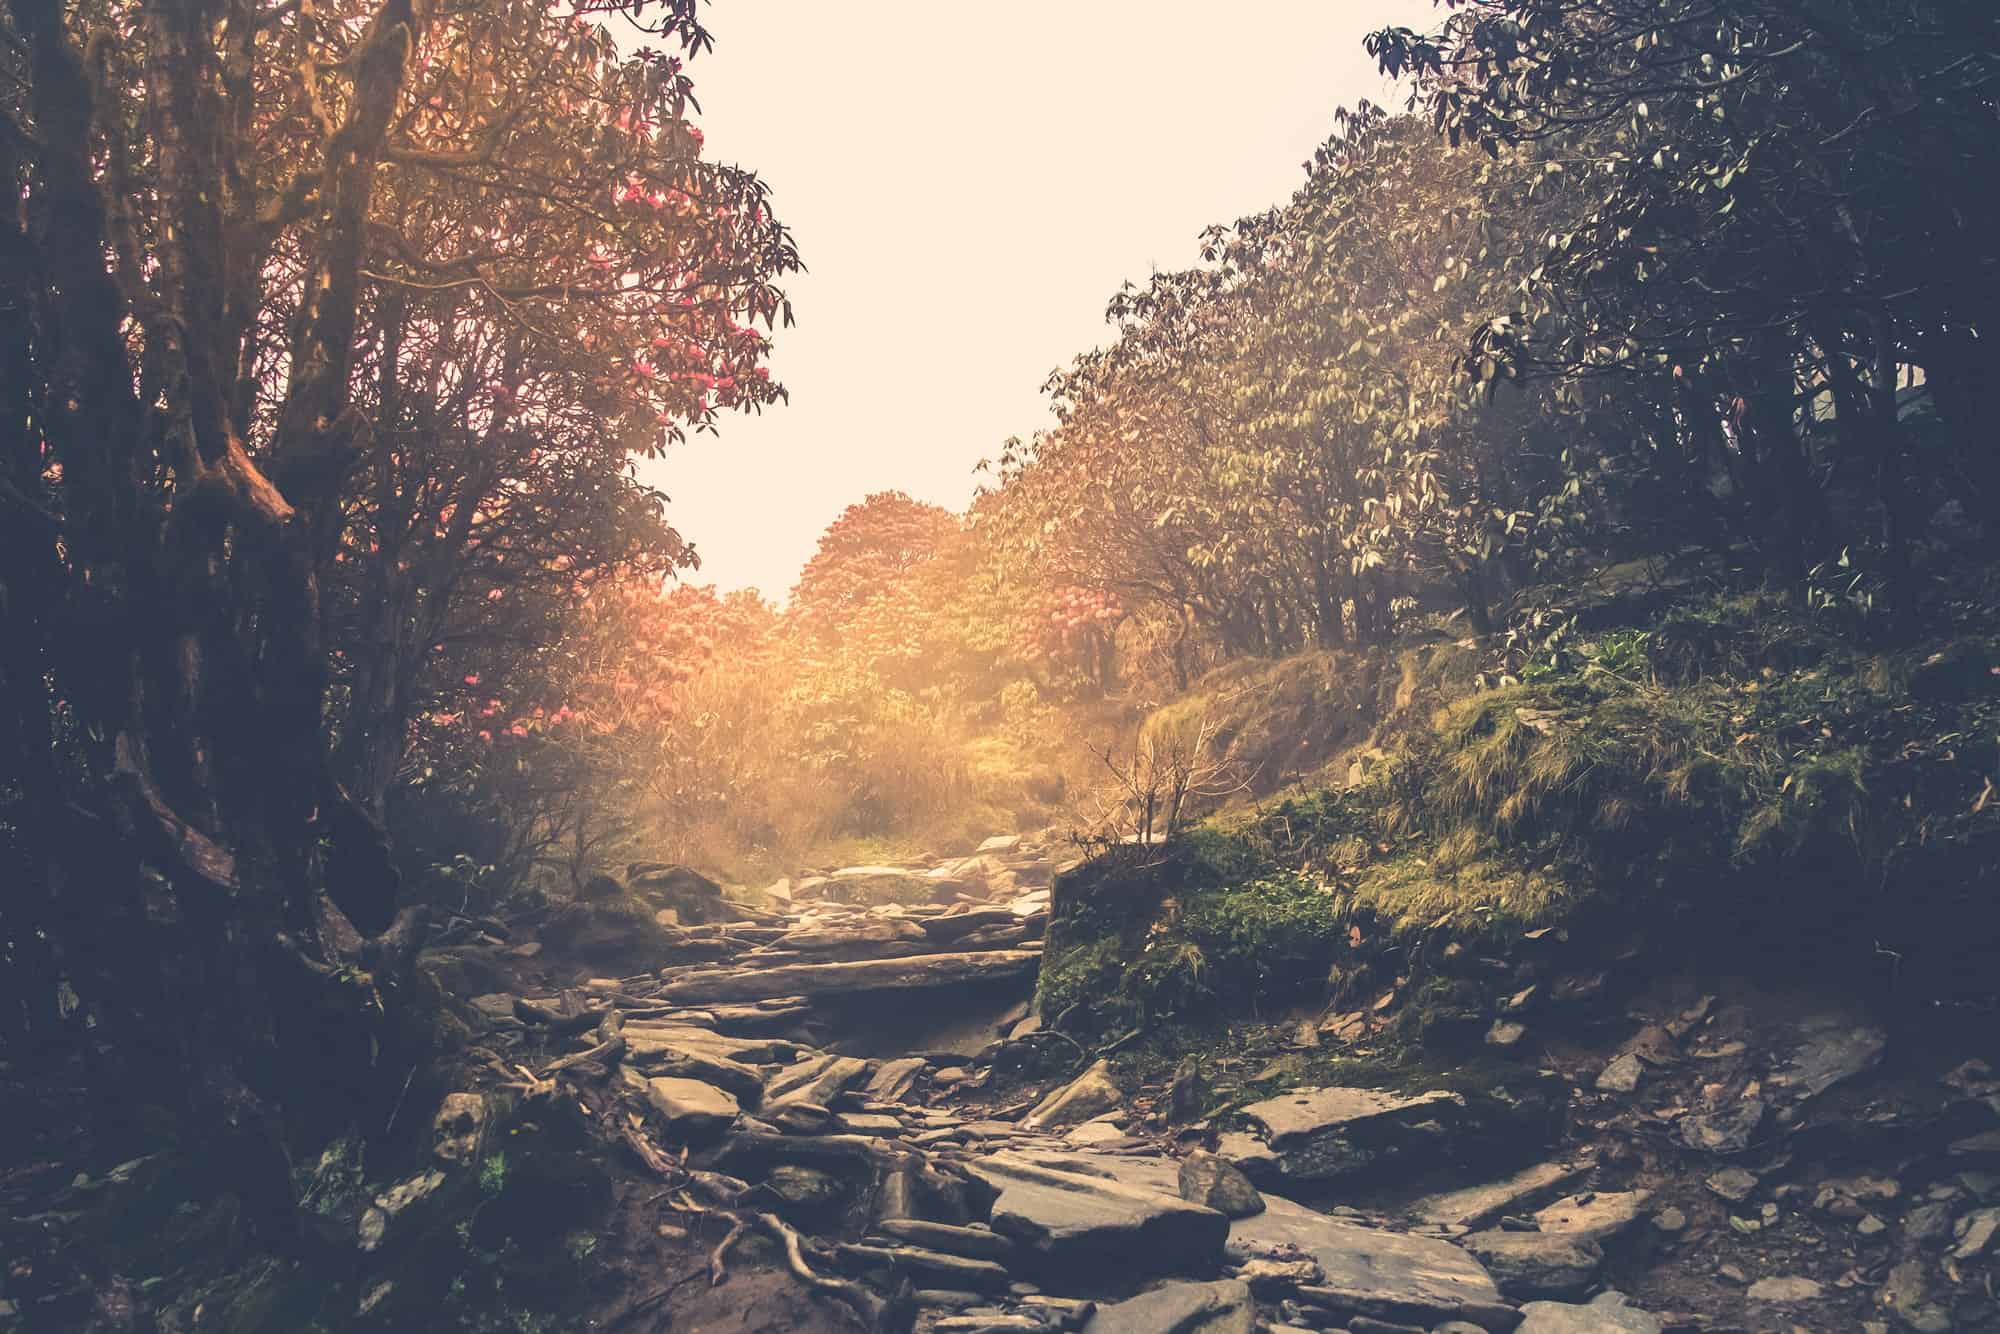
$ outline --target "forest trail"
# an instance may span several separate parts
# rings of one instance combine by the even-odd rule
[[[1966,1107],[1999,1103],[2000,1083],[1977,1061],[1938,1078],[1882,1080],[1886,1033],[1854,1016],[1788,996],[1699,993],[1677,980],[1647,994],[1653,1017],[1616,1044],[1547,1046],[1536,1094],[1460,1088],[1297,1087],[1255,1101],[1218,1099],[1197,1069],[1132,1085],[1108,1060],[1132,1035],[1086,1051],[1031,1008],[1061,846],[1006,836],[967,856],[912,866],[854,867],[781,884],[752,910],[685,868],[634,865],[617,911],[582,902],[508,953],[522,965],[516,991],[478,995],[490,1067],[527,1096],[571,1107],[649,1178],[623,1195],[625,1218],[665,1247],[626,1251],[623,1291],[604,1308],[601,1328],[1130,1331],[1626,1331],[1861,1328],[1873,1316],[1916,1329],[1953,1329],[1924,1289],[1922,1262],[1868,1269],[1940,1244],[1974,1257],[2000,1229],[1993,1178]],[[492,1090],[448,1097],[438,1117],[439,1157],[462,1164],[491,1131]],[[564,976],[582,958],[631,960],[634,947],[659,953],[650,967],[615,977]],[[637,901],[655,915],[644,945],[615,937]],[[1318,1024],[1328,1044],[1357,1041],[1351,1014]]]

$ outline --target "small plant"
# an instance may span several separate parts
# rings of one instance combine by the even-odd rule
[[[582,1231],[574,1231],[565,1238],[565,1248],[573,1262],[580,1267],[584,1266],[595,1252],[598,1244],[598,1237],[593,1233]]]
[[[1093,794],[1096,812],[1083,823],[1110,842],[1123,838],[1147,846],[1176,838],[1199,811],[1248,790],[1255,774],[1238,758],[1235,738],[1224,738],[1213,713],[1205,709],[1192,718],[1175,720],[1174,725],[1143,728],[1127,760],[1110,748],[1090,747],[1112,779],[1109,786]]]
[[[1879,627],[1883,594],[1886,590],[1886,579],[1880,574],[1867,568],[1851,548],[1845,548],[1836,560],[1817,564],[1807,573],[1805,603],[1808,613],[1818,625],[1834,633],[1861,636],[1871,633]]]
[[[1487,668],[1478,674],[1478,684],[1488,688],[1537,683],[1566,673],[1574,668],[1577,616],[1556,605],[1534,609],[1514,621],[1500,637]]]
[[[488,1195],[497,1195],[505,1189],[508,1175],[508,1166],[505,1154],[501,1152],[494,1152],[486,1157],[480,1165],[479,1176],[480,1189]]]

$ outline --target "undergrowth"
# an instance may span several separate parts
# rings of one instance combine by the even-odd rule
[[[1828,955],[1874,968],[1890,959],[1889,986],[1940,996],[1994,990],[1980,959],[2000,943],[2000,912],[1984,889],[2000,866],[2000,609],[1994,570],[1980,568],[1939,586],[1920,623],[1935,629],[1918,642],[1856,636],[1768,591],[1680,589],[1627,624],[1596,624],[1487,689],[1454,672],[1427,716],[1381,717],[1370,743],[1382,757],[1356,781],[1259,801],[1208,819],[1173,851],[1088,869],[1062,888],[1042,993],[1045,1015],[1088,1012],[1098,1027],[1184,1025],[1310,999],[1344,1001],[1343,984],[1384,943],[1444,932],[1473,946],[1497,946],[1550,923],[1676,928],[1753,948],[1798,936]],[[1231,681],[1238,698],[1252,698],[1255,682]]]

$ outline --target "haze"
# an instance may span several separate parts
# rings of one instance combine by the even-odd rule
[[[1322,0],[1252,0],[1227,6],[1130,0],[1040,0],[1001,7],[898,2],[862,10],[801,0],[727,0],[706,15],[718,46],[692,66],[712,154],[753,165],[774,186],[780,215],[796,232],[809,271],[789,284],[799,323],[778,337],[773,373],[791,389],[792,403],[757,417],[726,417],[720,435],[700,436],[643,469],[673,500],[671,514],[703,559],[697,582],[757,588],[782,601],[825,525],[852,501],[887,488],[960,509],[976,487],[975,463],[1049,420],[1038,388],[1050,369],[1103,338],[1103,305],[1121,281],[1193,262],[1200,228],[1283,200],[1301,179],[1301,164],[1332,129],[1335,107],[1393,96],[1360,46],[1364,33],[1389,23],[1425,24],[1434,10],[1428,0],[1333,5]]]

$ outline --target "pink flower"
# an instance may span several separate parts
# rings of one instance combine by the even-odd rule
[[[476,686],[480,683],[480,678],[478,674],[468,674],[462,679],[467,686]]]

